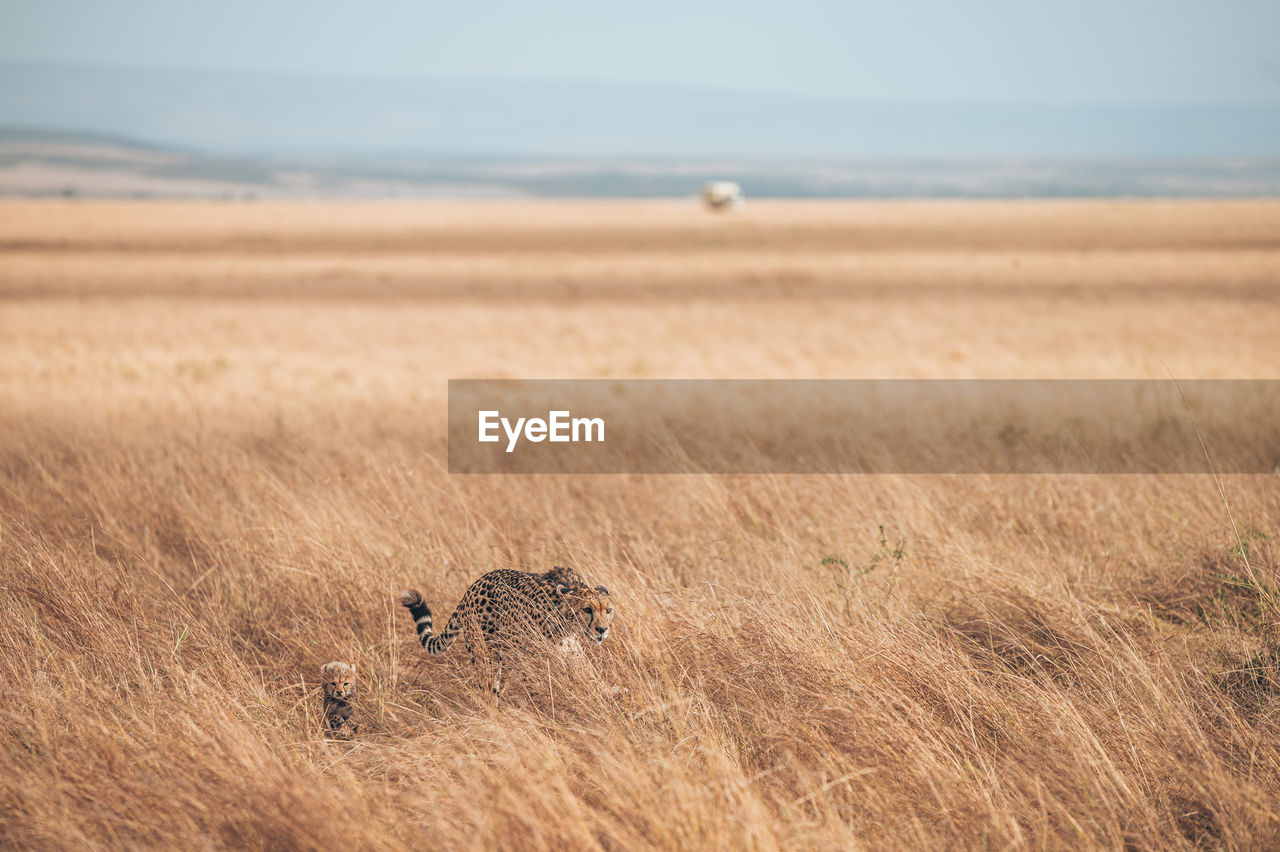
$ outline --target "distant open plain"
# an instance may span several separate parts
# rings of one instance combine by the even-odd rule
[[[1280,829],[1280,476],[712,476],[448,477],[444,463],[447,378],[1280,378],[1280,202],[752,202],[736,215],[709,215],[690,202],[253,203],[0,201],[0,800],[4,844],[25,847],[513,848],[1276,847]],[[417,586],[442,620],[474,576],[497,566],[543,570],[567,563],[614,593],[616,630],[581,662],[534,660],[495,705],[462,657],[425,661],[394,595]],[[334,658],[359,664],[364,725],[354,743],[326,742],[320,728],[317,668]]]

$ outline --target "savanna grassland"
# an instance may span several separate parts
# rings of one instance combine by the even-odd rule
[[[723,217],[682,202],[328,205],[55,202],[0,203],[0,846],[31,848],[1097,848],[1274,847],[1280,842],[1280,476],[734,476],[450,477],[445,471],[445,380],[464,377],[1280,378],[1280,203],[760,203]],[[612,637],[580,659],[531,658],[495,704],[460,653],[425,660],[395,595],[413,585],[444,615],[478,574],[499,566],[543,570],[560,562],[609,587],[617,606]],[[322,736],[317,668],[334,658],[359,665],[361,732],[349,743]]]

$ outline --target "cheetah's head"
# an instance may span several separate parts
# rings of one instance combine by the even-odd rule
[[[585,586],[571,588],[558,584],[556,591],[560,598],[561,614],[567,620],[577,623],[588,638],[598,644],[608,637],[613,608],[608,591],[603,585],[591,588]]]
[[[320,671],[325,697],[346,701],[354,697],[356,680],[356,667],[351,664],[336,661],[328,663],[321,667]]]

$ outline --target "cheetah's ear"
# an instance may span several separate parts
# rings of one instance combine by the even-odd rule
[[[596,586],[596,589],[601,592],[607,596],[609,593],[608,589],[602,584]]]

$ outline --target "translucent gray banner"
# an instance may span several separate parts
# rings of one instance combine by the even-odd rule
[[[451,380],[449,384],[449,469],[451,473],[890,473],[913,474],[1016,473],[1199,473],[1268,474],[1280,471],[1280,380],[702,380]]]

